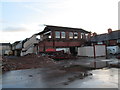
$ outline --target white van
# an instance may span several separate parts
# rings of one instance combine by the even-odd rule
[[[120,48],[117,46],[108,46],[107,49],[107,53],[110,54],[116,54],[120,53]]]

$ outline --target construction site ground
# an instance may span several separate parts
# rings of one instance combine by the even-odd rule
[[[2,67],[4,72],[2,73],[2,77],[0,77],[0,80],[2,80],[1,85],[0,83],[2,89],[3,88],[118,88],[118,73],[119,60],[115,58],[109,59],[104,58],[106,57],[95,58],[97,59],[85,57],[80,57],[73,59],[56,61],[47,57],[48,56],[38,56],[31,54],[33,55],[29,55],[22,57],[3,57],[3,65]]]

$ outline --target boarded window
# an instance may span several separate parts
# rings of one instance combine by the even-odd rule
[[[73,39],[73,32],[69,32],[69,39]]]
[[[65,38],[65,32],[61,32],[61,38]]]
[[[55,33],[55,37],[58,38],[60,38],[60,32],[56,31]]]

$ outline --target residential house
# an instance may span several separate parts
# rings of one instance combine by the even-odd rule
[[[69,48],[70,53],[75,54],[76,52],[77,47],[79,47],[84,46],[87,41],[89,40],[90,36],[90,32],[87,31],[83,29],[79,28],[64,27],[58,26],[46,25],[46,26],[43,31],[38,33],[37,35],[40,35],[39,50],[40,52],[45,51],[48,49],[52,48],[57,49],[63,49],[61,48],[68,50]]]
[[[119,45],[120,47],[120,30],[118,30],[112,31],[112,29],[108,29],[108,33],[102,34],[97,35],[95,32],[91,38],[91,42],[97,44],[106,44],[108,46],[112,46]]]
[[[39,38],[36,37],[39,36],[35,34],[33,35],[29,38],[25,41],[27,42],[24,42],[23,47],[21,52],[21,56],[23,56],[30,53],[36,53],[37,55],[38,50],[38,46],[37,46],[39,42]]]
[[[21,56],[21,52],[24,44],[28,39],[27,37],[25,40],[17,41],[12,44],[12,49],[14,57],[15,56]]]
[[[17,41],[13,43],[12,46],[13,55],[15,56],[19,56],[20,50],[18,46],[19,46],[20,43],[21,45],[21,41]],[[17,49],[16,47],[17,45]]]
[[[1,56],[5,55],[9,55],[11,51],[11,44],[9,43],[0,43],[0,55],[3,55]]]

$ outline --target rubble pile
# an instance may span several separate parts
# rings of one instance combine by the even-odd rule
[[[32,54],[28,54],[28,55],[20,57],[13,57],[15,58],[11,57],[3,57],[2,60],[2,71],[17,70],[24,69],[39,68],[44,67],[48,67],[53,65],[56,64],[54,60],[49,58],[46,56],[42,57],[44,56]]]

